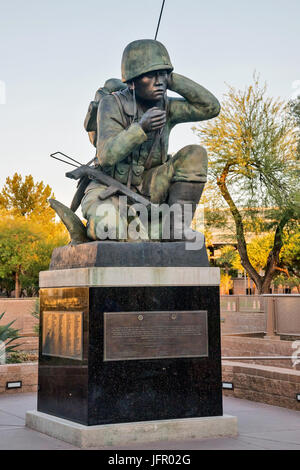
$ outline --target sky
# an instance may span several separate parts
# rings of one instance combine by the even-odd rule
[[[137,39],[154,38],[162,0],[115,0],[111,2],[95,0],[0,0],[0,156],[1,160],[0,189],[7,178],[17,172],[24,176],[32,174],[35,181],[43,181],[51,186],[57,199],[69,206],[75,191],[75,182],[64,177],[64,173],[71,168],[50,158],[50,153],[61,151],[84,163],[93,158],[95,151],[83,127],[83,123],[89,103],[93,99],[95,92],[108,78],[119,77],[122,52],[128,43]],[[175,71],[196,81],[214,93],[221,102],[229,84],[241,89],[250,84],[255,70],[260,74],[262,80],[267,82],[269,95],[287,100],[300,90],[299,50],[299,34],[300,0],[213,0],[206,2],[199,0],[166,0],[158,38],[168,49]],[[200,142],[191,130],[192,124],[180,124],[171,132],[169,152],[175,152],[186,145]]]

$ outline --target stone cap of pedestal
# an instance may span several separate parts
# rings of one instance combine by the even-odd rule
[[[157,286],[219,286],[220,282],[220,269],[213,267],[99,267],[95,268],[84,268],[66,269],[40,272],[40,279],[39,284],[40,288],[79,287],[112,287]]]
[[[187,266],[200,267],[209,267],[208,259],[205,244],[198,249],[187,249],[185,241],[175,242],[132,242],[96,241],[73,246],[71,245],[55,248],[52,254],[50,266],[50,270],[72,269],[76,268],[95,267],[147,267],[183,267]]]

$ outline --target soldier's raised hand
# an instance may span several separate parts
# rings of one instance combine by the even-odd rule
[[[140,125],[144,131],[145,132],[149,132],[161,129],[165,124],[166,122],[166,111],[162,110],[157,107],[154,107],[146,111],[142,117],[139,122]]]
[[[171,72],[172,73],[168,73],[167,80],[167,89],[168,89],[172,90],[173,84],[173,73]]]

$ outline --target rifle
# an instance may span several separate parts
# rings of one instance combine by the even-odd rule
[[[77,180],[87,176],[91,180],[95,180],[109,187],[99,195],[99,198],[103,200],[114,195],[119,192],[125,195],[133,201],[144,205],[147,207],[151,205],[151,203],[148,199],[133,191],[126,186],[100,170],[95,168],[92,168],[86,165],[82,165],[74,170],[66,173],[65,176],[69,178]]]
[[[97,181],[109,187],[98,196],[102,201],[118,193],[120,193],[128,197],[135,203],[143,204],[147,208],[151,207],[151,202],[143,196],[131,190],[130,188],[116,180],[99,169],[88,165],[95,160],[91,160],[88,164],[84,165],[68,156],[60,152],[57,152],[51,155],[51,157],[75,167],[75,170],[66,173],[65,176],[72,179],[79,180],[79,188],[81,181],[86,188],[89,181],[92,180]],[[79,165],[75,165],[59,158],[56,155],[61,154]],[[83,196],[82,187],[80,191]]]

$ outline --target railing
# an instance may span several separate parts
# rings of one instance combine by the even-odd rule
[[[262,296],[264,298],[265,306],[265,310],[267,321],[267,336],[272,337],[276,335],[296,336],[300,336],[300,294],[267,294]]]
[[[221,311],[232,312],[263,312],[264,308],[262,296],[233,295],[227,296],[222,295],[220,299]]]
[[[250,332],[246,324],[248,320],[245,314],[263,313],[265,318],[263,332],[266,333],[266,338],[275,338],[276,336],[300,336],[300,294],[267,294],[259,296],[221,296],[220,300],[221,310],[226,324],[226,314],[236,313],[237,317],[234,323],[230,314],[232,325],[236,329],[231,333],[242,333]],[[256,315],[256,327],[254,323],[253,333],[262,331],[262,318],[260,323]],[[242,314],[239,319],[238,314]]]

